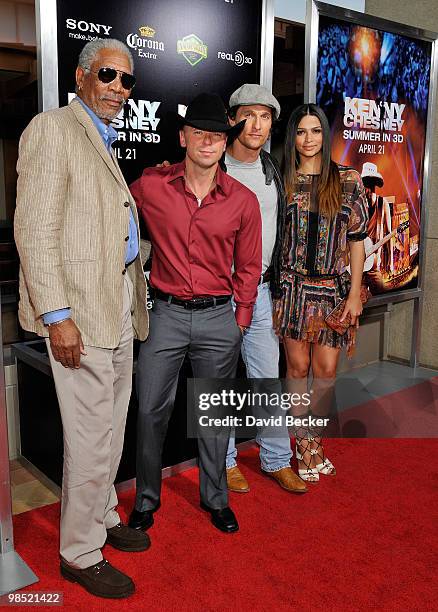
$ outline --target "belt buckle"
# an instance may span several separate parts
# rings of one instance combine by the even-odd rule
[[[207,299],[209,298],[203,297],[199,297],[197,298],[193,298],[193,308],[194,310],[201,309],[205,308],[207,304]]]
[[[189,300],[183,300],[183,307],[187,310],[192,310],[196,309],[196,301],[195,303],[196,298],[193,298]]]

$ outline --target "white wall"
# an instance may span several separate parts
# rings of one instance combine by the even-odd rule
[[[284,19],[298,23],[305,23],[306,8],[307,0],[275,0],[274,9],[275,17]],[[326,3],[335,5],[360,12],[365,12],[365,0],[325,0]]]
[[[27,0],[23,2],[10,1],[0,0],[0,43],[20,43],[26,46],[36,46],[35,20],[35,10],[34,5]]]

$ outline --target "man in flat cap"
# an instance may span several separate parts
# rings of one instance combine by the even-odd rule
[[[280,106],[276,98],[265,88],[257,84],[244,84],[231,95],[229,102],[229,115],[231,126],[245,119],[245,126],[227,149],[225,159],[227,173],[253,191],[258,198],[262,217],[262,273],[259,281],[252,322],[243,334],[241,350],[249,378],[276,379],[279,375],[279,344],[272,325],[272,304],[271,293],[275,295],[280,290],[279,271],[286,201],[281,173],[276,160],[262,148],[269,138],[273,122],[280,116]],[[277,428],[271,437],[259,429],[257,441],[260,446],[261,469],[287,491],[295,493],[303,493],[307,491],[306,485],[293,471],[290,465],[292,453],[287,427]],[[232,432],[226,458],[228,488],[232,491],[244,493],[249,491],[249,484],[237,465],[237,452],[234,432]]]

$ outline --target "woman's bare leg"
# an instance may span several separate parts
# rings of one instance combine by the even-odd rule
[[[340,354],[340,349],[315,344],[313,347],[311,360],[313,376],[312,395],[312,413],[316,416],[324,418],[329,417],[334,401],[336,372]],[[316,432],[320,434],[315,436],[311,446],[313,451],[317,451],[315,456],[317,464],[323,463],[325,458],[321,435],[323,430]],[[330,473],[334,473],[333,469]]]
[[[283,338],[287,367],[287,371],[286,376],[288,393],[293,394],[297,393],[301,395],[308,392],[308,376],[311,358],[311,347],[310,343],[299,341],[289,338]],[[311,449],[308,432],[307,428],[295,428],[295,435],[298,452],[302,455],[303,459],[298,461],[299,469],[308,469],[314,467],[315,463],[314,458],[311,453]],[[295,417],[303,416],[307,411],[302,405],[292,405],[290,409],[291,414]],[[317,476],[308,475],[307,482],[317,482]]]

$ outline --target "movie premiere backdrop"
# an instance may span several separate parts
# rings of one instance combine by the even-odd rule
[[[322,107],[328,116],[331,127],[333,159],[341,164],[355,168],[361,175],[367,194],[370,218],[365,246],[367,255],[364,269],[372,294],[376,295],[417,288],[418,284],[421,216],[426,135],[432,50],[431,42],[323,15],[319,15],[316,85],[316,103]]]
[[[118,140],[114,148],[128,183],[138,177],[145,166],[154,165],[164,159],[175,161],[179,156],[176,124],[169,114],[182,110],[197,94],[205,91],[218,93],[227,102],[231,93],[244,82],[258,83],[260,78],[262,12],[263,0],[132,0],[124,3],[119,1],[56,0],[58,62],[59,106],[65,105],[74,95],[75,82],[74,77],[79,52],[86,42],[98,38],[116,38],[126,43],[133,53],[137,83],[124,109],[112,124],[118,130]]]

